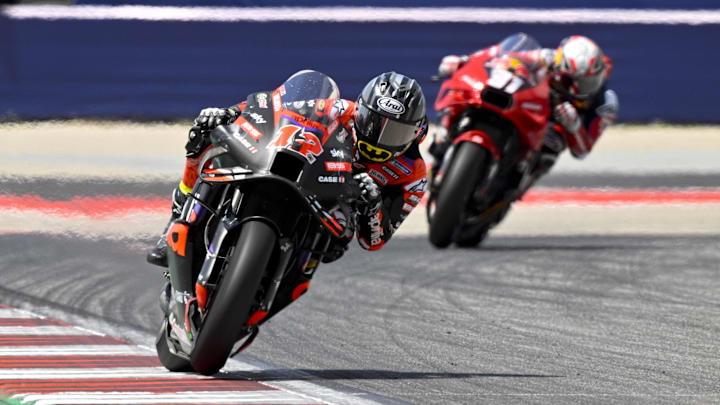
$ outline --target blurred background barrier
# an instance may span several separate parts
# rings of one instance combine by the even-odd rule
[[[679,123],[719,123],[720,119],[714,100],[720,85],[720,76],[714,67],[720,65],[720,55],[711,39],[720,37],[720,11],[714,1],[686,1],[680,11],[675,1],[596,1],[583,4],[586,9],[553,9],[528,0],[482,2],[481,6],[530,7],[535,9],[428,9],[432,1],[348,2],[349,6],[365,4],[387,6],[409,5],[422,8],[321,8],[335,4],[327,0],[309,1],[164,1],[143,3],[157,5],[179,4],[185,6],[200,4],[219,7],[108,7],[108,2],[84,0],[73,6],[9,5],[0,10],[0,117],[7,119],[39,119],[63,117],[120,117],[136,119],[161,119],[192,116],[204,106],[224,106],[241,101],[249,92],[274,88],[293,72],[306,68],[321,70],[336,79],[345,98],[354,99],[367,80],[382,71],[393,70],[418,78],[429,99],[434,99],[440,84],[429,81],[443,55],[468,53],[494,43],[515,32],[524,30],[546,46],[554,48],[565,35],[582,34],[593,38],[614,61],[615,68],[610,83],[621,99],[620,121],[645,122],[657,120]],[[467,6],[465,1],[442,2],[443,6]],[[553,7],[572,7],[570,1],[559,1]],[[221,7],[228,4],[256,6],[261,4],[265,7]],[[268,8],[291,4],[292,9]]]

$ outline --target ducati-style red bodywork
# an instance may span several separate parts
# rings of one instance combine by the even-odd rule
[[[544,72],[534,72],[520,52],[502,54],[498,44],[473,55],[468,62],[443,83],[435,104],[435,109],[443,113],[443,124],[447,129],[466,110],[470,108],[491,110],[513,124],[521,136],[524,151],[539,150],[548,125],[550,110],[549,102],[550,90],[548,79]],[[477,143],[490,150],[494,157],[499,158],[497,149],[488,136],[480,131],[469,131],[469,133],[460,134],[454,139],[455,143],[469,141]]]
[[[507,38],[497,45],[481,50],[470,56],[460,68],[442,84],[435,104],[447,133],[447,137],[436,137],[431,152],[440,164],[432,171],[427,209],[430,242],[441,249],[454,242],[461,246],[475,246],[483,240],[490,229],[502,220],[512,204],[533,183],[533,171],[537,164],[550,119],[550,88],[548,75],[543,63],[545,53],[537,42],[526,34],[518,33]]]

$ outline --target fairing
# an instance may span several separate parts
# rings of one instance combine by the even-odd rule
[[[211,134],[215,146],[226,148],[229,153],[216,159],[212,169],[219,173],[233,167],[242,168],[260,175],[274,173],[279,165],[297,167],[298,177],[286,176],[289,180],[294,181],[302,192],[319,201],[325,208],[331,208],[342,196],[351,196],[356,191],[352,186],[352,152],[354,144],[352,135],[337,118],[328,113],[337,99],[330,98],[339,94],[333,80],[319,72],[305,71],[294,75],[272,93],[257,93],[249,96],[246,107],[242,114],[233,124],[219,127]],[[237,181],[238,177],[226,176],[226,181]]]
[[[435,104],[435,109],[446,114],[453,120],[469,108],[486,109],[492,111],[514,124],[521,136],[526,150],[539,150],[547,128],[550,111],[549,99],[550,89],[547,77],[534,71],[523,57],[523,52],[535,50],[539,46],[535,40],[523,34],[516,34],[506,39],[498,45],[476,54],[461,68],[443,83]]]

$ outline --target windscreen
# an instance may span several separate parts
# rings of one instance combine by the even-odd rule
[[[296,73],[286,80],[280,88],[283,102],[288,102],[334,98],[340,98],[339,89],[334,80],[322,73],[311,70],[304,70]]]
[[[532,37],[524,33],[516,33],[504,39],[500,44],[500,54],[505,54],[533,50],[541,48],[540,44]]]

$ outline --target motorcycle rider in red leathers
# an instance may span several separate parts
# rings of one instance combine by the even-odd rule
[[[356,102],[337,98],[315,101],[315,106],[339,120],[356,142],[353,160],[353,172],[360,188],[360,197],[354,223],[359,244],[366,250],[377,250],[383,247],[410,212],[420,201],[426,188],[426,169],[418,146],[427,133],[426,105],[423,93],[417,82],[401,74],[389,72],[375,77],[364,88]],[[203,157],[212,147],[207,133],[210,129],[235,121],[250,102],[258,104],[259,108],[268,108],[267,104],[272,102],[272,92],[262,92],[249,95],[247,101],[228,108],[208,108],[201,111],[195,122],[195,127],[204,131],[191,131],[186,146],[186,165],[182,181],[174,191],[171,224],[180,214],[189,193],[198,179],[198,169]],[[167,268],[167,243],[165,233],[147,255],[147,262]],[[188,291],[177,291],[178,286],[173,286],[173,302],[177,302],[173,319],[180,324],[184,318],[183,303],[192,294]],[[341,257],[354,235],[349,231],[342,240],[323,261],[330,262]],[[279,294],[267,319],[292,301],[291,297]],[[162,301],[169,302],[170,290],[167,286]],[[188,338],[178,333],[176,337],[184,341]],[[172,325],[182,331],[183,325]]]
[[[619,107],[617,94],[605,86],[612,69],[612,62],[593,41],[586,37],[577,35],[564,38],[555,50],[549,49],[521,52],[517,55],[537,69],[547,69],[551,87],[551,125],[544,139],[540,157],[534,172],[535,179],[539,178],[551,169],[560,153],[567,148],[573,156],[580,159],[588,155],[606,127],[615,121]],[[449,55],[444,57],[438,69],[439,77],[447,77],[451,75],[477,54],[488,52],[498,52],[495,46],[477,52],[468,56]],[[431,152],[437,161],[441,161],[448,140],[441,137],[431,146]]]

